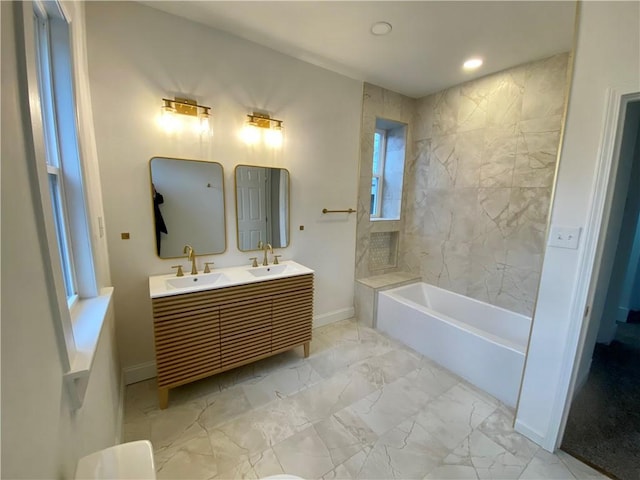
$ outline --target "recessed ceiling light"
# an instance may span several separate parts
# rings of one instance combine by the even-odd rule
[[[371,32],[373,35],[380,36],[385,35],[391,32],[392,30],[392,25],[387,22],[382,21],[374,23],[371,27]]]
[[[483,64],[483,60],[480,58],[473,58],[466,60],[463,65],[464,70],[473,70],[478,68]]]

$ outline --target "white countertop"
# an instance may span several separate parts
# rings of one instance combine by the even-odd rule
[[[177,277],[175,273],[151,276],[149,278],[149,292],[151,298],[155,298],[222,288],[237,285],[241,285],[314,273],[311,269],[288,259],[287,261],[282,261],[277,265],[262,266],[256,267],[244,266],[213,269],[211,273],[192,275],[186,272],[183,277]],[[167,282],[174,279],[185,279],[185,283],[190,283],[189,279],[193,280],[193,285],[177,288],[172,286]],[[266,274],[263,276],[255,276],[251,274],[251,270]],[[272,270],[284,269],[283,273],[272,273]],[[220,277],[215,279],[216,275]]]

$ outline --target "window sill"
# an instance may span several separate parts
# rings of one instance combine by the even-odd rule
[[[100,337],[110,307],[112,303],[113,287],[102,288],[99,295],[92,298],[79,300],[71,313],[71,317],[76,350],[75,355],[71,362],[71,368],[64,376],[68,387],[73,407],[77,409],[82,406]]]
[[[400,232],[400,220],[396,219],[394,220],[386,218],[379,219],[371,219],[370,229],[372,233],[395,232]]]

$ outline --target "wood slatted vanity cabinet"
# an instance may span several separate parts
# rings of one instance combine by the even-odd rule
[[[168,406],[169,389],[280,353],[302,345],[305,357],[309,356],[309,347],[312,335],[313,299],[313,273],[176,295],[152,298],[159,402],[161,410]]]

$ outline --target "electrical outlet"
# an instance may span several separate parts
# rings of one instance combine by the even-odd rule
[[[570,249],[578,249],[581,227],[571,227],[551,226],[548,242],[548,246]]]

